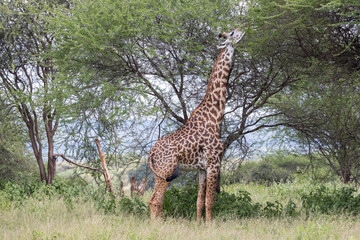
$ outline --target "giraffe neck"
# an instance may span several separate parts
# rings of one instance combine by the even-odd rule
[[[234,49],[230,43],[224,48],[222,49],[213,68],[207,88],[206,93],[202,101],[198,107],[194,110],[190,117],[190,121],[193,118],[200,118],[200,120],[214,124],[219,127],[223,117],[225,108],[226,96],[226,88],[230,73],[234,51]]]

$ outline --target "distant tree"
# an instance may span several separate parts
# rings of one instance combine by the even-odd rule
[[[360,77],[360,67],[359,63],[360,55],[359,18],[360,5],[359,1],[333,1],[329,0],[313,1],[309,0],[293,1],[260,1],[256,1],[250,15],[258,31],[262,31],[267,37],[262,46],[269,46],[270,51],[278,52],[289,64],[294,66],[299,80],[288,86],[268,102],[268,108],[280,113],[275,121],[295,131],[289,131],[291,139],[307,143],[311,151],[316,151],[326,158],[329,165],[338,176],[346,183],[352,180],[358,181],[360,158],[360,117]]]
[[[23,125],[21,124],[14,109],[8,105],[3,101],[2,94],[0,94],[0,177],[0,186],[8,181],[18,181],[26,176],[28,177],[35,173],[36,169],[36,164],[33,163],[33,159],[30,154],[32,153],[26,149],[26,137],[24,133]]]
[[[54,136],[57,131],[64,101],[62,93],[61,83],[55,79],[56,68],[55,70],[52,59],[48,54],[54,45],[54,34],[49,32],[47,18],[53,14],[53,7],[64,1],[26,1],[1,1],[0,6],[0,85],[5,92],[3,100],[11,107],[15,107],[20,115],[22,120],[26,127],[31,146],[39,168],[41,181],[45,181],[50,185],[55,176],[56,162],[54,155]],[[43,151],[47,149],[47,163],[48,161],[47,174],[44,163]]]

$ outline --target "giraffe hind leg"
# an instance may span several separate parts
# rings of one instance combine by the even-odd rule
[[[155,176],[155,185],[153,193],[149,200],[150,211],[151,215],[151,220],[156,220],[157,218],[161,218],[163,207],[163,203],[166,189],[170,183],[159,177]]]
[[[197,207],[197,222],[198,224],[201,222],[203,210],[205,205],[206,187],[206,171],[202,170],[199,170],[199,184],[198,188]]]

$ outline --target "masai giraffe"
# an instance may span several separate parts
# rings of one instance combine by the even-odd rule
[[[245,34],[242,30],[236,29],[228,33],[218,35],[227,39],[217,47],[222,49],[213,68],[204,98],[197,108],[193,111],[187,123],[179,130],[158,140],[150,152],[148,160],[149,167],[153,172],[155,176],[155,187],[149,202],[152,220],[161,217],[165,192],[171,180],[177,177],[179,170],[199,170],[199,185],[197,201],[197,221],[200,222],[202,213],[205,205],[206,211],[206,222],[211,221],[211,212],[214,200],[214,193],[220,173],[220,164],[223,151],[223,145],[219,137],[220,126],[224,113],[226,98],[226,88],[232,65],[232,60],[234,52],[233,44],[241,40]]]

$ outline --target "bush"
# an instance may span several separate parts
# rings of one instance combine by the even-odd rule
[[[187,185],[184,187],[176,187],[172,186],[171,188],[166,191],[164,200],[163,209],[163,213],[165,217],[181,217],[185,218],[192,219],[196,216],[196,207],[197,195],[198,189],[196,185]]]
[[[261,208],[261,204],[257,203],[253,204],[251,197],[249,192],[243,190],[239,190],[236,194],[224,192],[216,195],[215,199],[214,208],[213,207],[214,212],[214,216],[219,216],[223,218],[232,217],[236,217],[241,218],[246,217],[259,216]]]
[[[0,191],[0,209],[8,209],[13,204],[18,207],[21,206],[29,199],[41,201],[55,197],[64,199],[67,205],[66,206],[71,209],[73,206],[73,201],[84,201],[93,200],[98,210],[102,210],[105,213],[125,213],[140,216],[149,215],[148,205],[138,198],[131,199],[126,197],[121,198],[103,191],[105,189],[77,183],[70,179],[66,179],[57,177],[53,182],[53,184],[49,185],[35,181],[25,183],[21,185],[11,182],[7,182],[4,189]]]
[[[259,203],[253,203],[249,192],[243,190],[239,190],[235,194],[223,191],[219,194],[215,194],[215,199],[212,216],[224,219],[237,217],[235,218],[254,217],[258,216],[267,217],[276,217],[284,215],[291,216],[297,215],[295,203],[290,200],[284,209],[282,204],[276,201],[273,203],[268,201],[264,207]],[[169,217],[193,219],[196,217],[197,189],[196,185],[188,185],[182,188],[172,187],[166,192],[164,202],[164,216]]]
[[[342,187],[339,189],[334,188],[332,189],[325,186],[321,186],[307,194],[303,194],[301,198],[303,207],[307,213],[311,212],[328,214],[337,213],[349,213],[355,215],[360,214],[360,195],[355,196],[356,189],[349,187]]]
[[[72,198],[76,198],[81,196],[85,196],[87,187],[86,185],[80,185],[69,179],[56,178],[51,185],[47,185],[43,183],[36,181],[31,181],[25,182],[21,185],[17,183],[11,182],[6,182],[4,189],[0,192],[3,198],[13,203],[17,206],[23,205],[23,202],[30,198],[41,200],[55,196],[63,197],[67,202],[71,203]]]
[[[250,183],[250,182],[269,185],[273,183],[285,182],[293,179],[294,174],[302,173],[306,167],[309,163],[308,158],[304,156],[287,153],[280,151],[275,153],[267,155],[262,159],[258,161],[250,161],[246,162],[238,167],[233,173],[227,176],[224,176],[227,181],[231,183],[240,182]]]
[[[150,212],[149,210],[149,206],[143,202],[140,198],[136,197],[133,199],[126,197],[124,197],[120,199],[119,204],[119,210],[124,213],[131,214],[138,216],[149,216]]]

